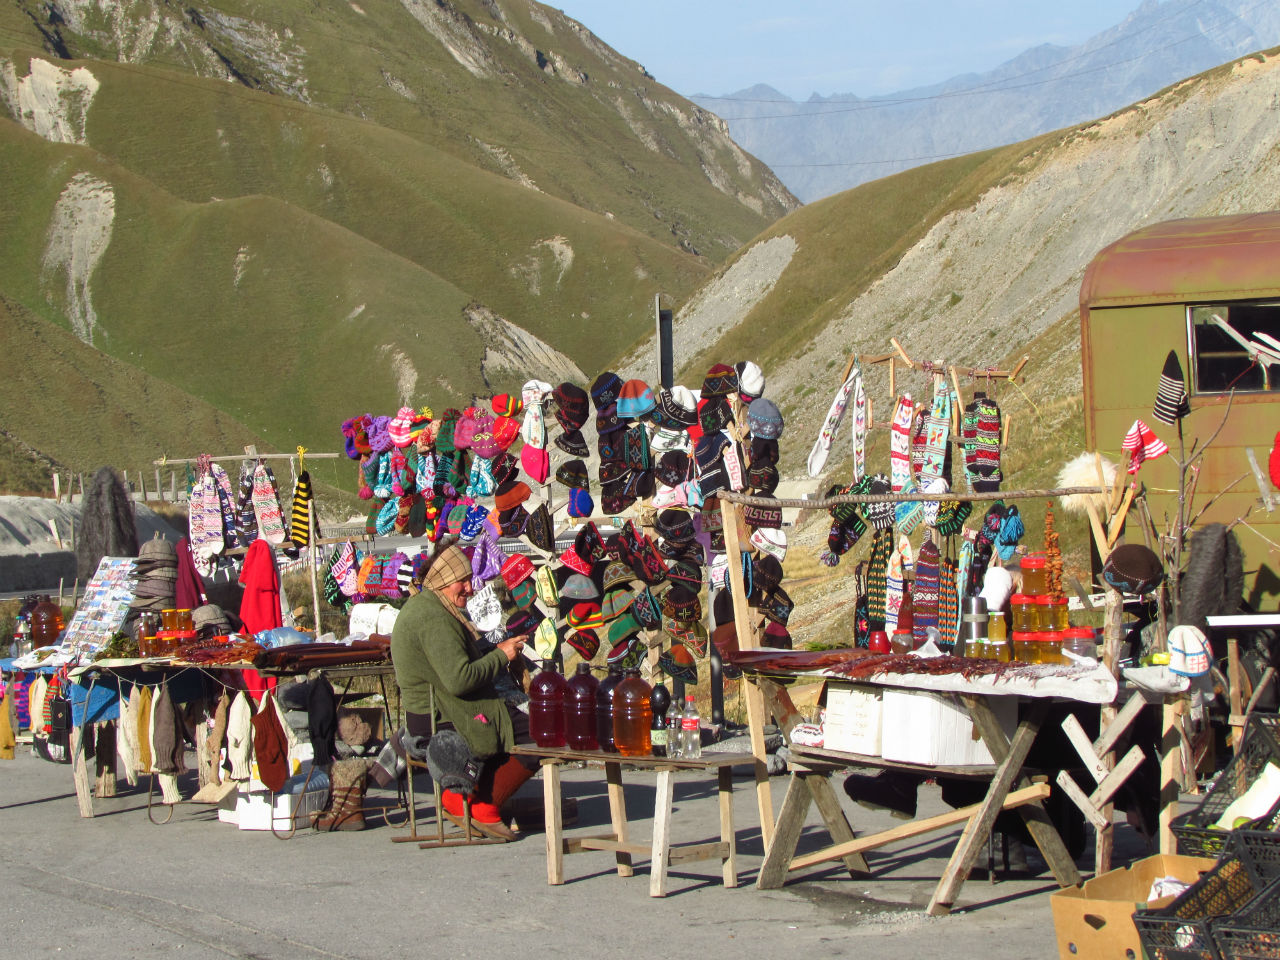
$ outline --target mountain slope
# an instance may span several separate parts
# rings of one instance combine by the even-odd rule
[[[692,100],[726,118],[735,140],[769,164],[796,194],[807,202],[934,159],[1000,146],[1101,116],[1170,84],[1244,54],[1280,43],[1280,12],[1274,5],[1245,0],[1148,0],[1120,23],[1075,47],[1040,45],[988,72],[954,77],[942,83],[864,99],[852,94],[814,95],[801,104],[763,85],[722,97],[692,96]]]

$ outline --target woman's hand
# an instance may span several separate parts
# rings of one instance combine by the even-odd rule
[[[509,662],[514,660],[520,653],[523,649],[530,634],[525,634],[510,638],[496,645],[499,650],[503,651]]]

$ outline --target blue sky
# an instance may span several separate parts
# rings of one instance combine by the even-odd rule
[[[986,71],[1042,42],[1070,47],[1123,20],[1140,0],[899,0],[889,3],[846,0],[549,0],[617,50],[644,65],[663,84],[684,95],[729,93],[763,82],[796,99],[807,99],[810,93],[876,95],[937,82],[962,73]]]

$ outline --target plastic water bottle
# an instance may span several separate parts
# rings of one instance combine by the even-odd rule
[[[590,664],[579,662],[575,676],[568,681],[568,696],[566,704],[566,744],[572,750],[592,751],[599,749],[596,725],[596,705],[595,700],[598,682],[592,674]]]
[[[690,693],[686,698],[685,710],[681,719],[681,759],[700,759],[702,751],[700,728],[700,716],[695,703],[694,696]]]
[[[667,756],[671,759],[679,759],[682,754],[682,713],[680,704],[673,698],[666,716],[667,728]]]
[[[616,688],[623,680],[621,668],[616,665],[610,665],[608,676],[598,684],[596,695],[597,737],[600,751],[618,753],[614,740],[613,711],[613,700]]]

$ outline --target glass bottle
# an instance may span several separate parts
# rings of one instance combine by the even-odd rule
[[[572,750],[594,751],[599,749],[596,716],[596,695],[599,683],[593,675],[589,663],[580,662],[574,677],[567,681],[566,723],[566,745]]]
[[[552,660],[542,660],[542,670],[532,679],[529,690],[529,721],[530,735],[538,747],[557,748],[566,746],[566,723],[565,708],[568,691],[567,681],[558,673]]]
[[[891,646],[888,636],[884,630],[877,630],[871,632],[869,636],[868,649],[874,653],[891,653]]]
[[[671,695],[663,683],[660,681],[653,687],[650,698],[651,722],[650,732],[651,748],[652,755],[664,758],[667,754],[667,714],[671,704]]]
[[[33,645],[38,648],[55,644],[64,627],[63,615],[60,606],[47,595],[43,595],[30,614],[31,637]]]
[[[694,695],[690,694],[686,696],[685,708],[681,722],[682,739],[681,748],[681,759],[689,760],[700,759],[702,750],[700,724],[700,716],[696,706]]]
[[[615,748],[621,755],[629,757],[650,757],[652,748],[651,737],[652,711],[650,701],[652,691],[648,683],[641,679],[638,668],[629,668],[624,673],[624,678],[615,689],[612,706]]]
[[[608,675],[599,684],[596,694],[596,725],[599,749],[606,752],[617,752],[614,740],[613,713],[613,700],[616,689],[623,679],[621,668],[616,665],[610,665]]]

